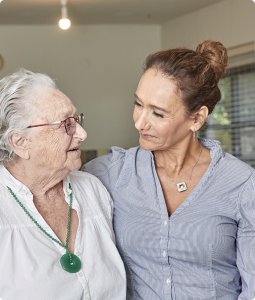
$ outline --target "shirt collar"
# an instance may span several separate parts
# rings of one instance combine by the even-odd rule
[[[12,176],[10,172],[2,165],[0,165],[0,180],[1,184],[7,188],[7,186],[10,187],[15,194],[22,192],[22,194],[32,194],[27,186],[22,183]],[[70,182],[71,184],[70,178],[68,175],[63,181],[63,190],[67,198],[72,192],[72,191],[69,187]]]
[[[63,179],[63,190],[66,197],[67,197],[72,193],[72,189],[70,189],[69,184],[71,184],[70,178],[69,175]]]
[[[203,146],[210,150],[210,154],[212,159],[211,165],[214,165],[225,155],[223,151],[222,152],[221,144],[219,141],[206,139],[200,138],[198,138],[199,143]],[[152,159],[154,160],[153,155],[153,151],[149,151],[151,154]],[[147,150],[143,150],[146,151],[147,153]],[[140,147],[142,150],[141,146]]]
[[[200,144],[210,150],[210,154],[212,159],[212,161],[215,165],[219,160],[221,158],[224,156],[224,152],[222,151],[221,144],[219,141],[206,139],[199,138],[198,141],[199,139]]]
[[[7,186],[11,188],[13,192],[17,194],[22,191],[23,195],[25,192],[26,194],[29,193],[31,194],[30,190],[22,183],[12,176],[10,172],[2,165],[0,165],[0,172],[1,184],[7,188]]]

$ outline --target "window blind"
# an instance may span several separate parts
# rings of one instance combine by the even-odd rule
[[[254,46],[253,43],[248,45],[242,46],[245,50],[244,52],[239,49],[231,49],[235,55],[230,55],[227,73],[220,81],[219,85],[222,95],[221,101],[217,104],[213,113],[207,119],[208,126],[206,130],[200,134],[200,136],[211,139],[219,140],[224,151],[232,154],[255,168],[255,65]]]

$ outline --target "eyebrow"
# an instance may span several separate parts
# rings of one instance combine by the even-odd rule
[[[149,105],[150,108],[153,108],[163,112],[169,114],[169,111],[166,110],[161,107],[159,107],[155,105]],[[138,100],[142,102],[139,98],[135,92],[134,95]]]
[[[74,114],[73,115],[71,111],[67,112],[64,116],[65,119],[71,117],[75,116],[76,114],[77,116],[77,112],[76,109]]]

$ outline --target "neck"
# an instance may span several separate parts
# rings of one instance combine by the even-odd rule
[[[38,201],[48,201],[55,198],[55,196],[60,194],[63,190],[62,180],[69,174],[66,172],[57,171],[37,170],[33,167],[28,164],[21,162],[23,161],[19,161],[12,164],[6,168],[11,174],[14,178],[23,183],[30,191],[34,197]]]
[[[175,171],[173,172],[177,174],[180,174],[184,167],[192,167],[196,162],[198,158],[201,148],[201,146],[197,139],[195,141],[188,139],[190,140],[183,141],[167,149],[159,150],[154,151],[154,155],[156,160],[161,164],[159,165],[168,166]]]

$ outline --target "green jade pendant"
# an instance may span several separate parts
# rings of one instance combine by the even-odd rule
[[[81,268],[81,262],[79,258],[75,255],[67,252],[67,253],[62,256],[60,260],[60,263],[63,269],[68,272],[71,273],[77,273]]]
[[[66,249],[66,254],[65,254],[61,257],[60,262],[61,265],[64,270],[70,273],[77,273],[81,268],[81,262],[79,258],[75,255],[70,253],[68,249],[70,230],[71,219],[72,201],[72,192],[70,195],[70,200],[68,216],[67,236],[66,241],[66,246],[65,246],[60,242],[54,238],[41,227],[28,211],[9,187],[7,186],[8,189],[11,194],[24,211],[29,217],[44,234],[50,238],[55,242],[61,246]],[[69,184],[69,188],[72,190],[70,183]]]

